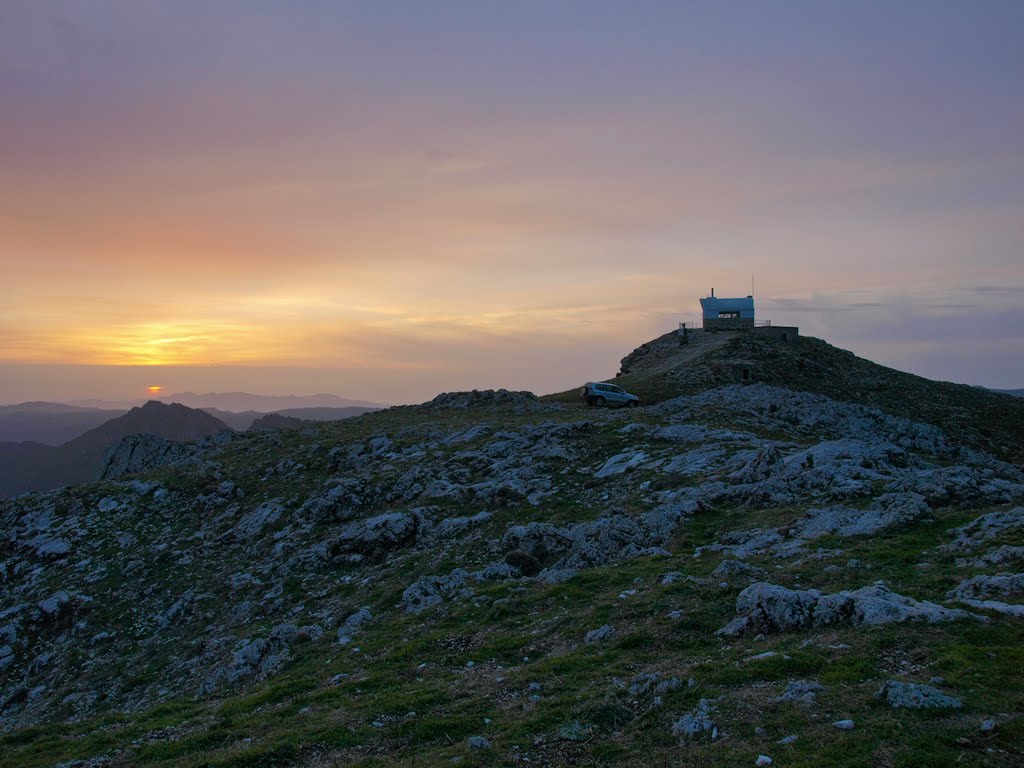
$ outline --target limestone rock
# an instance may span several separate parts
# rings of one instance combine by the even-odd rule
[[[389,550],[410,544],[415,538],[419,521],[417,517],[409,513],[393,512],[379,515],[349,524],[341,532],[330,548],[331,558],[343,558],[347,555],[359,558],[378,556]]]
[[[615,629],[610,625],[606,624],[598,628],[588,631],[585,635],[584,642],[589,645],[604,642],[611,639],[615,634]]]
[[[892,708],[925,709],[960,709],[963,705],[960,699],[945,694],[933,687],[926,685],[893,681],[886,681],[875,695],[885,700]]]
[[[950,534],[955,537],[953,542],[946,546],[947,551],[965,551],[976,547],[992,539],[1006,531],[1024,528],[1024,507],[1017,507],[1008,511],[989,513],[981,516],[964,526],[951,530]]]
[[[737,618],[715,633],[727,637],[736,637],[749,630],[765,632],[778,632],[836,625],[875,625],[908,621],[943,622],[968,618],[985,619],[962,610],[945,608],[934,603],[919,601],[893,592],[882,582],[856,590],[825,595],[817,590],[794,590],[760,581],[743,590],[737,598]]]
[[[339,629],[337,635],[337,642],[341,645],[347,645],[351,643],[354,635],[360,631],[364,624],[365,624],[373,619],[370,609],[364,606],[347,618]]]
[[[701,699],[697,707],[674,723],[671,729],[672,735],[688,740],[692,740],[704,736],[708,736],[713,740],[718,738],[719,730],[710,717],[714,709],[711,701],[707,699]]]
[[[798,680],[793,680],[788,682],[784,693],[773,699],[773,703],[798,703],[806,705],[812,705],[816,704],[816,694],[824,689],[824,686],[819,683],[814,681]]]
[[[263,529],[275,523],[281,516],[284,510],[280,499],[275,499],[261,504],[240,519],[231,532],[234,537],[240,541],[250,541],[259,535]]]

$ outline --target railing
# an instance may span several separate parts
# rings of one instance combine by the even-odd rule
[[[701,330],[703,326],[702,322],[698,321],[684,321],[678,323],[678,331],[684,331]],[[758,328],[771,327],[771,320],[762,320],[758,321],[755,321],[754,326]]]

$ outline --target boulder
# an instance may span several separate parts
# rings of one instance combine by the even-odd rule
[[[589,645],[604,642],[611,639],[615,634],[615,629],[610,625],[606,624],[598,628],[588,631],[585,635],[584,642]]]
[[[967,602],[968,601],[986,600],[991,598],[1013,596],[1024,594],[1024,573],[1011,574],[1007,573],[1001,573],[996,575],[979,575],[964,580],[954,589],[947,593],[947,599]]]
[[[502,548],[508,551],[518,550],[527,553],[551,570],[573,570],[604,566],[640,556],[665,553],[663,547],[669,542],[679,522],[687,514],[680,508],[661,508],[635,516],[624,513],[617,513],[592,521],[561,527],[546,523],[533,522],[527,525],[511,527],[502,538]]]
[[[280,499],[275,499],[261,504],[241,518],[231,531],[232,537],[241,542],[247,542],[257,537],[266,527],[274,524],[281,516],[284,510]]]
[[[447,597],[468,597],[474,595],[473,584],[488,581],[518,578],[522,575],[518,569],[506,563],[492,563],[482,569],[471,573],[463,569],[456,569],[447,575],[430,575],[421,577],[403,591],[401,604],[408,613],[418,613],[444,602]]]
[[[321,524],[338,521],[344,521],[352,517],[362,506],[362,484],[356,481],[344,481],[338,483],[323,493],[314,495],[306,499],[296,512],[296,517],[314,524]]]
[[[867,509],[863,510],[840,506],[809,510],[805,519],[797,525],[793,535],[803,538],[811,539],[826,535],[849,536],[869,535],[894,526],[905,524],[929,516],[932,510],[922,496],[912,493],[887,493],[876,498]]]
[[[352,523],[345,527],[331,545],[329,551],[332,559],[351,559],[357,561],[364,557],[375,558],[388,551],[411,544],[415,539],[420,518],[410,513],[393,512],[379,515]]]
[[[472,750],[476,751],[490,749],[491,745],[488,739],[482,736],[476,735],[467,738],[467,746]]]
[[[950,551],[965,551],[976,547],[1000,535],[1006,531],[1024,528],[1024,507],[1017,507],[1008,511],[988,513],[977,518],[966,525],[951,530],[950,533],[955,540],[944,548]]]
[[[1013,597],[1024,594],[1024,574],[1014,574],[1002,573],[994,576],[980,575],[965,580],[947,594],[948,599],[955,600],[975,608],[990,610],[1011,616],[1024,617],[1024,604],[1009,603],[992,598],[999,597]]]
[[[894,708],[923,709],[960,709],[963,705],[960,699],[945,694],[933,687],[926,685],[893,681],[886,681],[875,695],[885,700],[888,705]]]
[[[817,590],[794,590],[760,581],[744,589],[737,598],[737,618],[715,633],[727,637],[736,637],[749,630],[764,632],[778,632],[836,625],[876,625],[908,621],[941,622],[970,618],[986,619],[962,610],[945,608],[934,603],[916,600],[893,592],[882,582],[856,590],[825,595]]]

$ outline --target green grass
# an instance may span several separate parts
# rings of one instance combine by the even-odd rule
[[[172,494],[167,511],[111,517],[80,553],[110,565],[106,574],[88,587],[98,597],[81,616],[93,626],[115,627],[116,664],[88,666],[86,648],[77,649],[76,681],[109,691],[109,702],[129,693],[151,703],[127,714],[109,710],[87,720],[53,722],[0,734],[0,766],[38,767],[110,754],[116,766],[391,766],[532,765],[749,766],[760,752],[787,766],[1012,766],[1024,732],[1024,653],[1024,621],[994,615],[990,622],[832,629],[723,641],[713,633],[735,615],[735,601],[746,580],[721,585],[709,576],[723,554],[691,555],[727,532],[786,526],[801,517],[806,505],[761,509],[724,505],[698,514],[681,526],[667,557],[648,557],[582,572],[566,583],[500,582],[477,585],[472,599],[453,599],[416,616],[399,610],[402,591],[421,574],[441,574],[501,559],[492,544],[510,524],[541,520],[559,524],[590,520],[614,507],[633,514],[651,507],[639,488],[645,481],[675,488],[705,480],[644,470],[598,483],[577,471],[639,442],[617,431],[631,420],[652,420],[649,414],[592,410],[576,405],[540,414],[487,411],[484,420],[501,430],[544,421],[594,420],[593,428],[574,442],[576,460],[549,463],[556,492],[536,507],[521,501],[490,510],[495,518],[467,539],[434,548],[399,550],[371,563],[296,565],[284,572],[259,569],[273,546],[287,546],[285,562],[338,531],[338,524],[302,532],[282,520],[240,558],[225,537],[240,515],[264,499],[294,499],[291,510],[336,474],[326,459],[328,450],[387,432],[398,446],[480,422],[480,413],[396,409],[314,428],[315,438],[295,434],[246,438],[217,454],[218,470],[246,490],[236,514],[200,506],[193,497],[210,479],[174,469],[153,473]],[[999,506],[938,509],[934,518],[871,537],[818,539],[811,547],[842,551],[822,559],[746,558],[774,583],[833,592],[885,580],[898,592],[937,602],[967,574],[954,565],[958,555],[939,551],[951,529]],[[259,636],[283,621],[324,626],[325,640],[295,645],[291,660],[276,674],[198,700],[159,693],[171,668],[182,681],[206,672],[205,653],[224,658],[239,640]],[[935,676],[966,702],[961,713],[893,712],[873,696],[881,683],[890,678],[924,682]],[[723,739],[681,745],[669,728],[702,698],[714,699]],[[198,594],[184,614],[144,648],[130,628],[158,602],[165,607],[190,587]],[[379,493],[407,468],[381,463],[370,468],[368,502],[355,519],[394,507]],[[814,708],[772,703],[791,678],[816,679],[826,686]],[[333,642],[339,620],[363,604],[376,616],[347,648]],[[634,676],[651,671],[683,682],[661,696],[631,696],[627,690]],[[62,515],[123,489],[97,483],[77,488]],[[227,623],[222,607],[250,599],[260,618],[245,627]],[[285,454],[299,456],[307,468],[296,477],[263,476]],[[142,566],[136,571],[113,538],[120,528],[131,530]],[[444,463],[463,450],[480,450],[493,438],[484,436],[460,445],[436,447]],[[436,503],[439,515],[475,514],[481,505],[446,499]],[[584,634],[606,623],[617,629],[610,642],[586,646]],[[585,742],[566,741],[560,731],[577,720],[592,730]],[[261,582],[230,588],[229,577],[246,569]],[[472,752],[465,742],[468,735],[486,736],[493,748]],[[985,716],[999,719],[997,731],[982,736],[977,725]],[[851,733],[838,732],[830,723],[850,716],[858,725]],[[54,640],[56,631],[33,626],[33,642]],[[694,577],[662,586],[661,577],[672,570]],[[54,570],[45,585],[59,589],[69,572]],[[181,566],[176,550],[195,552],[193,564]],[[714,426],[733,426],[705,412],[698,417]],[[210,530],[207,541],[188,538],[203,524]],[[774,743],[790,733],[800,737],[792,747]],[[804,443],[807,436],[758,434]],[[1020,543],[1020,534],[1011,534],[993,543]],[[669,377],[651,386],[676,386]],[[866,568],[846,568],[853,557]],[[778,655],[755,661],[766,650]]]

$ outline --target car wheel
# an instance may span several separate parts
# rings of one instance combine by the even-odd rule
[[[602,396],[596,396],[593,401],[594,405],[599,406],[604,406],[605,402],[605,398]]]
[[[636,407],[639,404],[635,401],[630,400],[627,404],[627,408],[631,409]]]

